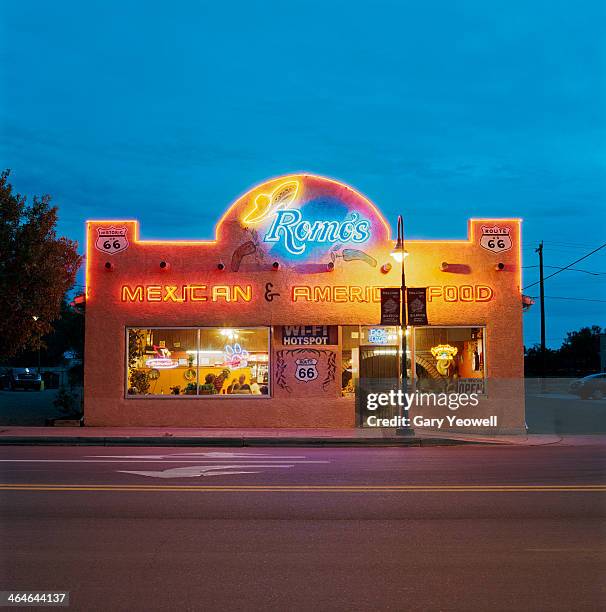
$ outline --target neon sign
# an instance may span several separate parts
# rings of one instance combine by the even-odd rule
[[[178,367],[178,361],[167,358],[151,358],[146,360],[146,366],[150,368],[161,369],[170,369]]]
[[[377,344],[384,345],[388,344],[389,338],[388,330],[384,328],[370,328],[368,331],[368,342],[372,344]]]
[[[282,243],[287,252],[294,255],[303,255],[309,244],[360,243],[367,242],[371,236],[371,223],[368,219],[362,218],[358,212],[344,210],[341,202],[339,212],[340,220],[317,218],[318,210],[311,209],[311,215],[306,220],[300,208],[290,208],[300,193],[300,180],[289,180],[280,184],[270,193],[260,193],[255,197],[253,207],[245,215],[242,220],[244,224],[257,224],[271,219],[271,223],[263,238],[264,243]],[[311,202],[301,203],[302,208]],[[325,209],[326,201],[321,208]]]
[[[312,302],[344,303],[349,302],[355,303],[380,302],[380,287],[372,286],[342,285],[294,285],[291,289],[291,297],[293,302],[305,301]],[[433,302],[440,299],[446,302],[488,302],[494,298],[494,290],[488,285],[465,285],[459,286],[447,285],[445,286],[431,286],[427,288],[427,302]]]
[[[277,210],[273,223],[264,237],[264,242],[278,242],[283,238],[284,245],[288,252],[295,255],[300,255],[304,253],[308,243],[327,243],[346,242],[363,243],[370,239],[371,234],[370,229],[371,224],[369,220],[361,218],[357,212],[351,212],[349,218],[342,222],[336,221],[319,220],[311,222],[303,219],[301,211],[297,209]]]
[[[155,351],[157,356],[150,358],[146,360],[146,366],[151,368],[162,369],[170,369],[174,368],[178,366],[178,361],[170,358],[171,352],[167,348],[154,345],[153,347]]]
[[[299,189],[299,181],[294,180],[284,182],[277,187],[269,194],[262,193],[256,196],[254,203],[254,208],[242,219],[246,223],[258,223],[280,208],[287,208],[289,204],[295,200]]]
[[[121,290],[121,302],[175,302],[179,303],[188,302],[250,302],[252,298],[252,285],[221,285],[189,284],[187,285],[122,285]]]
[[[234,303],[253,302],[253,285],[219,285],[190,284],[186,285],[122,285],[120,291],[121,302],[154,302],[161,303],[218,302]],[[294,285],[290,288],[291,302],[364,303],[380,303],[380,287],[374,286],[342,285]],[[459,286],[447,285],[445,286],[428,286],[427,291],[427,302],[441,300],[447,302],[474,302],[478,303],[492,301],[495,291],[488,285],[465,285]]]
[[[380,287],[366,286],[342,285],[316,285],[312,286],[302,285],[294,285],[291,290],[292,301],[297,302],[301,301],[322,302],[338,303],[355,302],[363,303],[368,302],[380,302]]]
[[[436,368],[441,375],[446,376],[449,374],[453,365],[454,358],[458,352],[458,348],[447,344],[440,344],[430,349],[432,354],[436,360]]]
[[[232,345],[226,345],[224,351],[224,364],[232,368],[237,368],[246,367],[248,363],[249,355],[248,351],[242,348],[238,342]]]
[[[490,286],[484,285],[463,285],[459,286],[449,285],[444,286],[431,286],[427,288],[427,301],[431,302],[438,298],[442,299],[446,302],[486,302],[492,299],[494,295],[494,291]]]

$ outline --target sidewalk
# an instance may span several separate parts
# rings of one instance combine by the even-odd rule
[[[565,436],[551,435],[487,436],[468,434],[417,432],[414,437],[397,436],[392,429],[227,429],[212,428],[197,429],[152,427],[142,428],[80,427],[36,427],[4,426],[0,429],[0,445],[84,445],[115,446],[367,446],[431,446],[465,444],[538,445],[606,445],[606,436],[591,435]]]

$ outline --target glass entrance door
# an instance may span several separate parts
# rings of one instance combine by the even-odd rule
[[[368,393],[388,393],[392,390],[397,391],[399,382],[399,336],[397,327],[386,327],[374,326],[372,327],[362,327],[360,331],[359,364],[359,383],[356,395],[356,410],[359,426],[366,426],[367,417],[373,415],[379,418],[390,418],[399,414],[399,406],[379,406],[374,410],[368,410]]]

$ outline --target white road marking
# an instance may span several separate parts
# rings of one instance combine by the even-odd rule
[[[149,477],[166,479],[171,478],[187,478],[203,476],[231,475],[236,474],[256,474],[262,472],[256,471],[232,471],[235,470],[241,470],[241,468],[290,468],[294,465],[280,464],[251,465],[245,464],[224,464],[209,467],[201,466],[191,466],[179,468],[174,468],[158,471],[130,471],[118,470],[119,473],[138,475]]]
[[[264,459],[306,459],[306,456],[295,456],[289,455],[287,456],[275,455],[264,453],[246,453],[224,452],[208,452],[196,453],[193,452],[189,453],[175,453],[165,454],[143,455],[101,455],[85,456],[92,458],[131,458],[138,459],[142,458],[157,459],[183,457],[204,457],[220,459],[236,459],[240,458],[251,459],[257,458]]]
[[[169,469],[148,471],[134,470],[117,470],[118,473],[122,473],[162,479],[243,474],[257,474],[268,468],[288,469],[301,464],[329,464],[330,460],[308,460],[306,456],[282,455],[274,455],[267,453],[257,453],[212,451],[206,452],[173,453],[161,455],[101,455],[89,456],[85,459],[0,459],[4,463],[62,463],[95,464],[111,463],[140,465],[148,463],[179,464],[183,467],[167,468]],[[182,466],[191,463],[197,465]]]

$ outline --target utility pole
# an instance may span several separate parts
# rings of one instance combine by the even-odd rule
[[[541,241],[538,247],[535,251],[539,254],[540,290],[540,314],[541,336],[541,377],[542,381],[541,386],[544,387],[544,383],[543,380],[545,376],[545,357],[546,353],[545,338],[545,316],[544,283],[543,260],[543,241]]]

